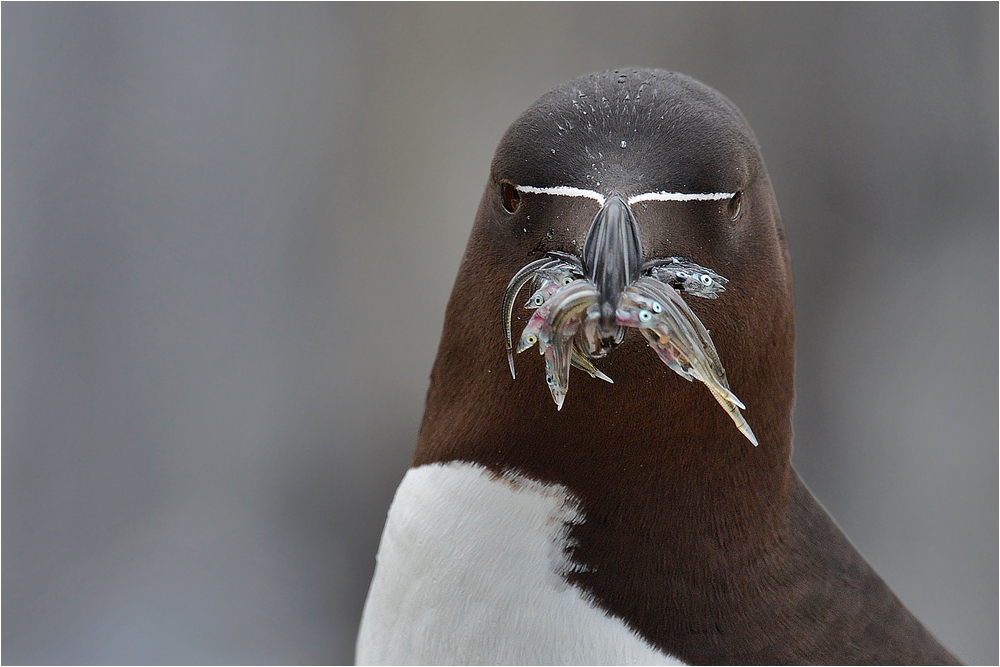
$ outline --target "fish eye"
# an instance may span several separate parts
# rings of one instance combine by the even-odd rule
[[[702,274],[700,278],[700,282],[707,287],[712,285],[713,280],[710,276],[706,274]]]
[[[652,308],[653,312],[658,314],[662,312],[662,307],[660,303],[654,301],[651,305],[651,310]]]
[[[645,323],[651,321],[653,315],[649,311],[645,310],[640,310],[638,316],[639,321]]]
[[[527,341],[530,345],[534,345],[537,341],[537,337],[534,335],[530,335],[527,337]]]
[[[686,272],[682,271],[677,271],[676,274],[677,277],[682,280],[686,280],[689,276]]]
[[[548,385],[552,385],[554,384],[554,380],[551,374],[546,374],[546,381]]]
[[[542,305],[543,303],[543,299],[541,295],[540,295],[535,294],[532,298],[532,304],[536,306],[537,307]]]
[[[508,182],[502,182],[500,190],[501,203],[503,208],[507,213],[512,214],[520,207],[520,196],[515,186]]]
[[[736,222],[739,218],[741,214],[742,191],[737,190],[730,199],[727,205],[727,213],[732,221]]]
[[[571,276],[566,276],[563,280],[562,282],[563,286],[567,285],[574,281],[574,278]]]

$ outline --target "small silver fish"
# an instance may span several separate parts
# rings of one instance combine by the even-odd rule
[[[549,315],[549,327],[543,327],[539,345],[545,342],[546,379],[558,410],[561,410],[565,396],[568,391],[570,370],[575,346],[573,339],[588,310],[597,307],[598,293],[595,287],[588,280],[577,280],[556,292],[552,299],[553,303]]]
[[[519,270],[511,280],[505,292],[503,303],[503,316],[507,356],[512,377],[516,379],[513,355],[513,343],[511,331],[511,325],[514,303],[517,295],[526,283],[534,279],[539,270],[552,270],[562,265],[573,266],[564,260],[547,256],[526,265]]]
[[[675,257],[668,257],[647,262],[644,268],[649,275],[684,293],[703,298],[712,299],[718,298],[718,293],[726,291],[727,279],[712,270],[690,261]]]
[[[548,320],[549,313],[551,306],[551,301],[547,299],[535,311],[523,330],[515,352],[520,353],[539,343],[543,327],[550,327]],[[571,356],[571,362],[572,366],[584,371],[590,376],[613,384],[613,380],[594,366],[592,362],[586,357],[574,343]],[[540,347],[540,353],[545,354],[545,342]]]
[[[565,261],[561,256],[535,270],[533,287],[535,291],[523,307],[536,310],[523,330],[515,350],[518,354],[540,342],[539,337],[543,326],[548,326],[547,320],[551,305],[551,297],[560,289],[581,278],[581,271],[578,266]],[[612,379],[595,367],[574,343],[571,354],[571,365],[585,372],[592,377],[613,383]],[[539,349],[544,354],[545,343]]]
[[[730,390],[725,372],[709,334],[700,321],[674,289],[653,278],[643,277],[631,284],[621,295],[616,315],[619,325],[640,328],[650,345],[667,366],[689,381],[695,379],[706,385],[713,396],[726,411],[741,432],[757,447],[758,441],[739,410],[746,407]]]
[[[726,372],[708,331],[678,292],[712,300],[726,290],[727,279],[712,270],[682,258],[669,257],[652,260],[643,265],[639,276],[627,285],[618,297],[614,323],[621,327],[637,328],[665,365],[687,380],[702,382],[744,435],[757,447],[757,440],[740,411],[746,407],[729,387]],[[605,355],[610,348],[602,335],[600,296],[596,284],[584,275],[582,261],[571,254],[554,251],[518,270],[505,292],[503,314],[507,351],[511,374],[515,377],[513,360],[514,346],[511,331],[513,304],[517,294],[528,282],[533,281],[533,293],[523,307],[535,310],[523,330],[516,347],[518,354],[537,344],[545,363],[547,384],[554,401],[560,411],[568,392],[571,367],[576,367],[599,379],[613,381],[594,366],[591,360]]]

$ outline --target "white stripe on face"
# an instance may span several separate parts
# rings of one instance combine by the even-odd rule
[[[648,201],[708,201],[730,199],[736,193],[679,193],[661,191],[640,194],[629,198],[627,202],[630,206],[637,203]],[[606,201],[605,196],[595,191],[566,186],[561,186],[541,188],[532,186],[516,185],[515,189],[520,192],[534,194],[544,194],[574,197],[583,197],[595,200],[602,207]]]
[[[606,201],[603,195],[595,191],[566,186],[560,186],[548,188],[540,188],[529,186],[516,185],[515,189],[520,192],[536,194],[545,194],[576,197],[584,197],[596,200],[602,207]]]
[[[629,198],[628,203],[630,205],[645,201],[703,201],[729,199],[733,197],[736,193],[674,193],[661,191],[641,194]]]

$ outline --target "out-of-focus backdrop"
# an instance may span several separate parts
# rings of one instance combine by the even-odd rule
[[[741,107],[761,142],[786,223],[796,283],[798,357],[795,464],[809,486],[897,593],[962,660],[997,664],[998,651],[998,5],[226,5],[2,4],[2,660],[6,663],[322,663],[352,661],[353,642],[387,506],[412,453],[445,307],[497,141],[516,116],[551,86],[588,71],[635,65],[683,70],[723,92]]]

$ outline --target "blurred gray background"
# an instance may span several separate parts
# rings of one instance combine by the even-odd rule
[[[795,465],[814,492],[901,598],[965,661],[998,662],[998,5],[658,5],[31,5],[2,4],[2,660],[6,663],[321,663],[349,661],[385,512],[412,451],[447,300],[497,141],[518,114],[551,86],[588,71],[633,65],[679,69],[717,88],[739,105],[759,136],[783,213],[794,263],[799,323]]]

